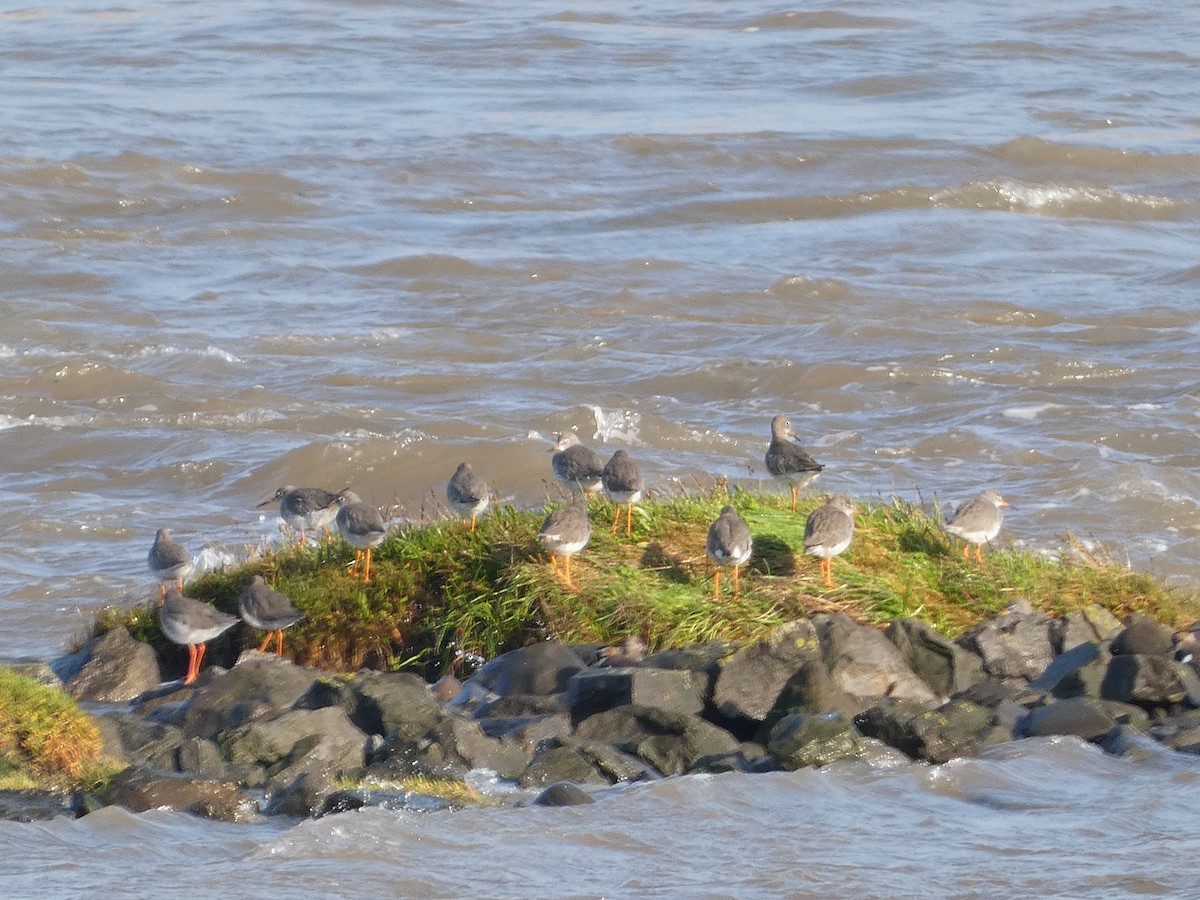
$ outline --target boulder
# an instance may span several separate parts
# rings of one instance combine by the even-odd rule
[[[1107,668],[1101,687],[1101,698],[1134,704],[1150,710],[1172,709],[1182,704],[1200,707],[1200,678],[1193,669],[1165,655],[1153,654],[1122,654],[1113,656]]]
[[[1117,722],[1105,709],[1101,702],[1085,697],[1079,696],[1053,702],[1047,706],[1033,711],[1022,724],[1022,731],[1029,736],[1074,735],[1090,742],[1099,742],[1108,737],[1117,726]]]
[[[923,702],[935,700],[936,696],[929,686],[913,672],[895,644],[877,629],[856,623],[843,613],[829,615],[819,614],[812,617],[820,642],[822,657],[834,683],[852,696],[872,699],[886,696]]]
[[[912,702],[888,698],[855,718],[855,724],[864,736],[876,738],[914,758],[936,763],[944,763],[956,757],[976,756],[984,747],[1011,739],[1014,734],[1000,723],[989,709],[964,699],[953,699],[933,710]]]
[[[568,683],[567,698],[572,723],[576,724],[596,713],[631,703],[686,714],[698,714],[704,706],[701,694],[693,683],[691,671],[636,667],[588,669],[575,674]]]
[[[9,669],[24,677],[49,687],[64,689],[64,683],[55,668],[56,663],[48,663],[44,661],[27,657],[0,658],[0,668]],[[82,666],[83,660],[81,653],[78,665]]]
[[[794,713],[817,713],[833,711],[852,717],[863,710],[867,704],[843,690],[835,684],[821,659],[813,658],[804,662],[786,682],[776,699],[773,707],[764,720],[764,726],[768,731],[783,716]]]
[[[532,802],[535,805],[555,807],[586,805],[596,803],[595,799],[589,794],[577,785],[568,781],[561,781],[550,785],[539,794]]]
[[[429,686],[419,677],[410,673],[388,673],[361,671],[345,687],[354,703],[349,713],[354,724],[367,733],[387,736],[398,730],[407,735],[421,735],[436,725],[445,715],[441,705],[434,697]]]
[[[541,742],[552,737],[570,734],[572,729],[571,721],[565,713],[551,715],[506,717],[499,717],[477,720],[482,731],[486,735],[517,747],[530,759]]]
[[[227,763],[216,743],[208,739],[192,737],[183,739],[177,750],[177,771],[218,779],[228,779],[229,773]]]
[[[721,661],[713,693],[713,702],[719,714],[731,719],[743,718],[760,723],[769,715],[782,691],[794,674],[808,662],[821,659],[821,649],[817,631],[810,620],[801,620],[777,627],[765,639],[737,650]]]
[[[136,813],[159,808],[173,809],[216,820],[233,822],[250,821],[255,818],[253,803],[235,786],[223,781],[195,776],[152,771],[139,766],[132,766],[112,779],[103,794],[105,803],[122,806]]]
[[[685,670],[693,673],[693,681],[707,704],[712,698],[716,681],[724,661],[740,649],[738,645],[731,642],[714,640],[691,644],[680,648],[663,650],[644,656],[642,664],[649,667],[664,669]]]
[[[310,690],[322,675],[314,670],[298,667],[285,660],[264,656],[247,660],[231,670],[216,677],[201,690],[196,691],[192,700],[183,713],[181,723],[185,736],[214,739],[227,730],[253,722],[272,718],[289,709]]]
[[[1005,679],[1020,678],[1030,680],[1041,674],[1054,658],[1054,646],[1051,637],[1050,620],[1024,602],[1014,602],[1004,614],[979,624],[958,639],[957,644],[981,658],[986,673],[994,678]]]
[[[56,818],[63,817],[76,818],[80,813],[77,799],[61,792],[48,790],[17,790],[5,789],[0,791],[0,820],[23,822],[47,821]]]
[[[624,781],[642,780],[650,776],[645,765],[603,742],[581,741],[571,738],[549,739],[537,751],[518,781],[522,787],[533,788],[566,781],[585,784],[609,785]]]
[[[1136,613],[1130,616],[1125,626],[1111,641],[1110,650],[1113,655],[1153,655],[1170,656],[1174,650],[1174,632],[1168,627],[1143,614]]]
[[[115,712],[92,717],[101,737],[103,755],[124,763],[134,764],[160,771],[176,771],[177,752],[183,740],[182,730],[175,726],[149,722],[133,714],[124,712]]]
[[[834,761],[858,758],[862,752],[860,736],[849,719],[836,711],[816,714],[797,713],[785,716],[772,728],[766,747],[767,751],[778,760],[782,769],[793,770],[810,766],[821,766]]]
[[[731,733],[698,717],[635,705],[628,705],[596,714],[580,723],[575,730],[578,739],[608,742],[648,763],[664,775],[685,773],[704,758],[737,752],[740,744]]]
[[[1066,653],[1082,643],[1104,643],[1115,637],[1122,629],[1121,621],[1106,609],[1095,604],[1080,609],[1074,610],[1056,619],[1051,626],[1051,634],[1056,654]]]
[[[594,655],[594,647],[585,647],[582,651],[570,645],[553,642],[543,642],[505,653],[482,666],[472,677],[469,683],[500,696],[509,696],[515,694],[536,694],[545,695],[565,692],[570,678],[585,667],[585,656]]]
[[[367,736],[353,724],[340,708],[329,707],[318,710],[291,710],[269,720],[252,722],[221,734],[218,745],[230,763],[258,765],[265,767],[272,779],[287,781],[316,763],[337,775],[357,775],[364,767],[364,752]]]
[[[157,687],[161,680],[157,657],[149,645],[135,640],[123,626],[117,626],[89,643],[86,648],[86,658],[79,670],[66,684],[66,691],[77,699],[98,702],[125,702]]]
[[[979,656],[966,650],[935,630],[929,624],[913,619],[901,619],[890,622],[885,631],[886,637],[893,642],[908,666],[940,697],[948,697],[984,679],[983,663]]]
[[[1030,688],[1050,691],[1059,699],[1082,696],[1099,698],[1101,685],[1105,677],[1111,656],[1107,649],[1095,642],[1084,642],[1077,645],[1055,658],[1043,673],[1030,683]]]

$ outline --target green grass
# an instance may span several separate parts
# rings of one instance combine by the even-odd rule
[[[307,617],[287,632],[285,652],[301,663],[341,671],[408,668],[432,678],[453,670],[465,656],[489,657],[538,640],[617,643],[635,633],[653,650],[711,639],[754,640],[779,624],[820,611],[842,611],[858,621],[879,624],[901,617],[919,617],[951,637],[997,612],[1018,595],[1053,615],[1095,602],[1120,616],[1139,610],[1173,626],[1197,618],[1197,597],[1168,590],[1150,577],[1121,568],[1066,536],[1057,558],[1000,548],[986,553],[983,564],[966,563],[932,514],[904,501],[860,505],[852,547],[834,562],[835,589],[822,587],[815,560],[802,554],[805,516],[822,501],[815,495],[804,497],[796,514],[791,512],[787,495],[735,490],[729,495],[719,486],[643,503],[636,507],[633,535],[611,534],[612,506],[598,498],[588,503],[594,529],[590,545],[571,564],[577,591],[568,590],[554,575],[536,536],[547,510],[496,509],[481,518],[475,534],[455,519],[396,530],[375,552],[369,586],[347,576],[354,551],[342,542],[286,549],[234,569],[203,576],[187,586],[187,593],[234,613],[242,587],[257,573],[291,598]],[[712,602],[712,570],[704,551],[707,529],[725,503],[732,502],[749,524],[756,552],[742,577],[741,596],[730,596],[731,578],[723,577],[721,599]],[[97,631],[125,623],[138,638],[163,647],[153,608],[107,610],[97,622]],[[262,635],[239,628],[238,641],[256,647]]]

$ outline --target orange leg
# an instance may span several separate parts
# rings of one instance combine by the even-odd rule
[[[476,530],[476,516],[472,514],[470,529],[471,533],[474,533]]]
[[[273,632],[268,631],[263,641],[258,648],[258,652],[264,652],[266,648],[269,644],[272,638]]]
[[[976,559],[981,565],[983,561],[982,556],[981,545],[976,543],[975,548]]]
[[[617,530],[620,516],[620,506],[614,503],[614,517],[610,531],[615,534]]]
[[[563,560],[565,577],[565,584],[569,587],[574,587],[570,575],[570,555],[566,555]]]
[[[739,582],[739,567],[735,565],[733,569],[733,577],[734,587],[733,592],[735,598],[739,596],[740,589]]]
[[[207,643],[198,644],[198,649],[194,677],[198,675],[201,668],[202,662],[207,650]]]
[[[963,555],[964,561],[969,562],[970,558],[970,545],[965,543],[964,542],[963,549]]]
[[[186,685],[192,684],[196,679],[196,674],[198,670],[197,657],[197,646],[193,644],[188,644],[189,657],[188,668],[183,683]]]
[[[631,534],[631,529],[632,509],[633,503],[628,504],[626,509],[627,513],[626,517],[627,521],[626,533],[627,535]]]
[[[822,572],[824,579],[824,586],[827,588],[834,588],[835,586],[832,577],[832,557],[822,560]]]
[[[719,587],[721,576],[721,571],[718,567],[714,572],[714,576],[713,581],[714,585],[713,594],[713,600],[716,601],[719,597]]]
[[[370,569],[372,548],[368,547],[365,552],[365,569],[363,579],[364,584],[368,583],[370,579]]]
[[[283,655],[282,651],[283,643],[283,630],[279,628],[276,632],[277,641],[276,642],[276,654],[281,657]]]
[[[796,512],[798,495],[799,491],[797,487],[793,485],[790,485],[791,499],[791,510],[794,514]]]

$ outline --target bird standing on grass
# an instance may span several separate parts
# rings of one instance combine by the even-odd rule
[[[830,499],[811,513],[806,522],[804,538],[804,553],[820,559],[820,570],[825,588],[835,588],[832,578],[832,558],[846,551],[853,537],[855,508],[847,497],[839,495]]]
[[[193,562],[190,555],[184,547],[172,538],[169,529],[161,528],[157,530],[154,542],[148,554],[148,567],[151,573],[160,583],[160,598],[166,595],[166,582],[175,582],[178,590],[182,591],[183,581],[193,570]]]
[[[747,525],[740,517],[733,506],[727,505],[722,508],[719,516],[712,524],[708,532],[706,548],[707,557],[715,566],[713,596],[714,601],[718,599],[722,566],[731,566],[733,570],[733,594],[736,598],[739,593],[739,567],[749,560],[752,552],[752,539]]]
[[[577,499],[569,505],[559,508],[548,515],[540,529],[539,538],[550,555],[554,572],[568,588],[575,589],[570,574],[570,558],[581,551],[589,541],[592,531],[592,526],[586,510]],[[558,562],[560,556],[563,561],[561,573]]]
[[[975,497],[961,504],[947,521],[945,527],[946,531],[964,540],[963,553],[964,560],[969,560],[969,548],[972,543],[975,547],[976,561],[982,563],[981,545],[994,539],[999,533],[1003,518],[1001,508],[1012,506],[995,489],[986,489]]]
[[[552,468],[556,478],[573,497],[580,493],[587,495],[600,489],[603,469],[605,464],[603,458],[593,450],[581,444],[577,435],[573,432],[565,432],[557,435],[556,442],[550,449],[552,453]]]
[[[262,653],[271,642],[272,635],[276,636],[276,656],[282,656],[283,630],[295,624],[303,618],[303,614],[294,608],[290,599],[280,592],[269,587],[261,575],[255,575],[250,582],[243,590],[239,598],[239,613],[242,619],[253,628],[266,631],[266,635],[258,650]]]
[[[470,531],[475,532],[477,517],[485,511],[490,502],[490,488],[483,478],[475,474],[468,463],[464,462],[459,465],[447,484],[446,493],[448,503],[462,518],[470,518]]]
[[[797,436],[786,416],[778,415],[771,420],[771,440],[765,455],[765,463],[768,471],[778,480],[788,484],[791,494],[791,511],[795,513],[799,492],[816,477],[824,467],[818,463],[798,444],[788,439]]]
[[[644,498],[645,490],[645,482],[640,469],[624,449],[616,451],[602,469],[602,484],[606,494],[614,504],[614,516],[611,531],[616,534],[620,518],[621,504],[626,507],[626,534],[631,534],[632,512],[632,505]]]
[[[257,509],[274,502],[279,502],[279,515],[286,525],[299,534],[299,544],[304,544],[306,532],[321,529],[328,538],[330,528],[337,514],[336,503],[336,494],[319,488],[286,486],[277,489],[272,495],[256,505]]]
[[[371,550],[383,541],[387,533],[387,528],[379,509],[362,501],[354,491],[344,490],[337,495],[335,502],[339,508],[335,520],[339,531],[345,541],[355,548],[355,561],[351,569],[351,575],[357,577],[361,563],[362,565],[362,581],[367,584],[370,579]]]

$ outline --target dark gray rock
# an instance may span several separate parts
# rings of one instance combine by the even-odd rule
[[[131,713],[116,712],[93,717],[101,738],[103,755],[124,763],[138,764],[144,767],[161,771],[176,771],[177,752],[183,740],[182,730],[175,726],[149,722]]]
[[[103,794],[104,802],[139,812],[160,808],[173,809],[216,820],[233,822],[250,821],[255,818],[254,804],[235,786],[223,781],[195,776],[157,772],[137,766],[131,766],[112,780]]]
[[[1098,742],[1108,737],[1117,726],[1117,722],[1104,708],[1100,701],[1081,696],[1057,701],[1032,712],[1023,724],[1023,732],[1029,736],[1074,735],[1091,742]]]
[[[499,697],[479,704],[475,709],[473,714],[476,719],[499,717],[524,717],[560,714],[568,714],[568,709],[565,692],[547,695],[538,695],[518,694]]]
[[[724,661],[740,649],[738,645],[731,642],[714,640],[687,645],[681,648],[661,650],[645,656],[642,661],[643,665],[655,668],[679,670],[686,670],[693,673],[695,683],[706,703],[711,702],[716,681]]]
[[[832,711],[852,717],[863,710],[868,704],[862,700],[847,693],[836,685],[826,669],[823,661],[817,657],[804,662],[786,682],[775,701],[775,705],[764,720],[764,727],[769,731],[783,716],[795,713],[818,713]]]
[[[491,737],[484,733],[479,722],[447,715],[433,730],[448,756],[453,754],[460,758],[467,769],[484,769],[492,771],[503,778],[515,778],[525,769],[530,757],[519,744]]]
[[[978,625],[958,639],[959,645],[980,657],[986,673],[994,678],[1005,679],[1020,678],[1030,680],[1041,674],[1053,660],[1054,650],[1049,619],[1039,612],[1031,609],[1027,603],[1011,605],[1008,612]]]
[[[534,805],[556,807],[585,805],[592,804],[596,802],[592,796],[577,785],[568,781],[561,781],[552,784],[544,790],[532,801]]]
[[[1130,616],[1124,628],[1112,641],[1110,648],[1113,655],[1153,655],[1170,656],[1174,649],[1174,633],[1170,628],[1143,614],[1136,613]]]
[[[1100,606],[1093,604],[1081,609],[1071,611],[1052,622],[1051,633],[1056,653],[1062,654],[1083,643],[1105,643],[1115,637],[1122,629],[1121,622],[1112,613]]]
[[[565,692],[570,678],[585,667],[585,655],[594,655],[595,647],[585,647],[583,652],[573,646],[554,642],[543,642],[505,653],[482,666],[470,679],[470,683],[500,696],[519,694],[552,694]]]
[[[178,771],[216,779],[228,779],[228,766],[217,745],[211,740],[195,737],[183,739],[177,750],[177,767]]]
[[[1011,739],[1014,734],[999,723],[990,709],[963,699],[953,699],[933,710],[909,701],[887,699],[856,717],[855,724],[862,735],[878,739],[914,758],[936,763],[943,763],[958,757],[974,756],[987,746]]]
[[[700,718],[653,708],[629,705],[597,714],[581,722],[576,729],[576,737],[582,740],[604,741],[648,763],[664,775],[682,774],[690,770],[701,758],[737,752],[740,745],[736,738],[727,731]]]
[[[134,640],[124,627],[118,626],[90,642],[86,648],[86,659],[78,671],[66,684],[66,691],[76,699],[98,702],[125,702],[135,698],[144,692],[157,688],[161,680],[157,658],[152,648],[148,645]]]
[[[1137,705],[1150,710],[1171,709],[1182,704],[1200,707],[1200,678],[1190,667],[1176,662],[1168,656],[1156,654],[1113,655],[1108,667],[1101,688],[1101,698]]]
[[[56,791],[44,790],[7,790],[0,790],[0,820],[24,822],[46,821],[61,817],[76,818],[79,814],[77,800],[73,796]]]
[[[27,657],[18,658],[0,658],[0,668],[12,670],[23,677],[30,679],[46,686],[62,690],[64,687],[64,683],[51,663]],[[80,667],[83,662],[81,651]]]
[[[264,657],[256,659],[249,659],[228,672],[219,675],[201,690],[197,691],[181,717],[185,736],[214,739],[227,730],[252,722],[271,718],[290,708],[309,691],[322,675],[314,670],[305,669],[274,657]]]
[[[289,780],[316,764],[331,771],[336,776],[353,776],[362,771],[367,736],[353,724],[341,708],[330,707],[317,710],[291,710],[269,720],[252,722],[221,734],[218,743],[225,757],[232,763],[264,766],[273,780]]]
[[[969,652],[936,631],[929,624],[913,619],[903,619],[890,622],[884,633],[896,646],[908,666],[940,697],[947,697],[966,689],[982,680],[984,676],[982,660],[976,654]]]
[[[409,736],[424,734],[436,725],[445,715],[439,702],[434,698],[429,686],[418,676],[408,673],[385,673],[365,671],[359,673],[345,686],[355,701],[349,718],[366,733],[387,736],[398,730]]]
[[[731,719],[743,718],[758,722],[765,720],[775,706],[778,697],[794,674],[810,661],[822,659],[820,642],[815,628],[809,620],[803,620],[779,626],[765,639],[745,647],[724,658],[717,676],[712,700],[721,715]]]
[[[316,815],[325,805],[328,798],[340,792],[335,777],[328,769],[321,766],[296,771],[290,779],[273,779],[265,813],[273,816],[280,815],[302,818]]]
[[[645,763],[605,742],[564,737],[548,740],[539,747],[529,765],[517,780],[522,787],[540,787],[559,781],[604,785],[644,780],[657,776]]]
[[[1101,685],[1105,677],[1111,656],[1107,649],[1095,642],[1079,643],[1057,657],[1040,676],[1030,683],[1030,688],[1050,691],[1059,699],[1082,696],[1099,698]]]
[[[822,766],[834,761],[858,758],[862,752],[860,736],[849,718],[834,712],[814,714],[799,713],[785,716],[772,728],[766,747],[767,751],[776,758],[783,769],[794,770],[811,766]]]
[[[501,740],[518,748],[530,759],[540,743],[551,737],[569,735],[573,729],[569,718],[565,713],[552,715],[483,719],[477,720],[484,735]]]
[[[685,670],[671,670],[642,667],[588,669],[575,674],[568,683],[567,700],[572,722],[576,724],[594,714],[631,703],[686,714],[698,714],[704,707],[702,698],[692,680],[692,672]]]
[[[886,696],[923,702],[938,699],[930,687],[913,672],[895,644],[877,629],[856,623],[843,613],[829,615],[819,614],[811,617],[819,638],[824,662],[835,685],[855,697],[873,699]]]

